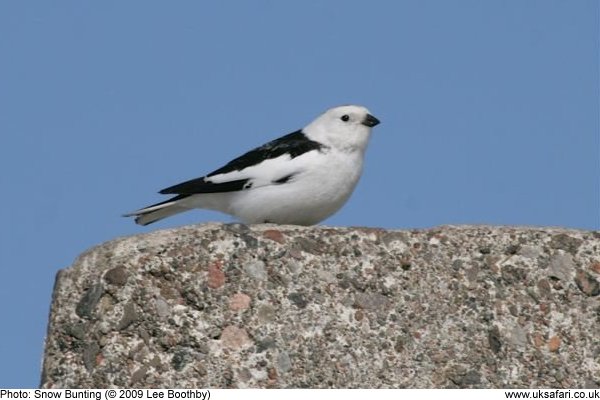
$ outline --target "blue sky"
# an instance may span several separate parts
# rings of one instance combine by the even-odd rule
[[[35,387],[38,383],[51,291],[56,272],[89,247],[114,238],[164,228],[209,221],[232,221],[228,216],[197,210],[142,229],[120,214],[163,199],[155,192],[167,186],[208,173],[246,150],[303,126],[328,107],[350,103],[365,104],[383,123],[375,129],[361,182],[347,205],[323,224],[338,226],[369,226],[401,229],[453,224],[529,225],[600,229],[599,40],[599,5],[598,1],[522,0],[304,1],[148,1],[4,1],[0,3],[0,181],[2,189],[0,241],[2,276],[0,283],[0,387]]]

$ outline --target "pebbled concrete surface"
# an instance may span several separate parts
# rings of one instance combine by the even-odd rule
[[[81,255],[72,266],[57,273],[42,371],[42,387],[148,387],[393,388],[600,387],[600,233],[552,228],[447,226],[426,230],[396,231],[362,228],[299,227],[270,225],[206,224],[117,239],[94,248]]]

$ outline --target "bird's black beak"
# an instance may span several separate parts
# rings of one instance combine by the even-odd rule
[[[367,114],[367,115],[363,121],[362,120],[362,124],[368,127],[373,127],[379,124],[380,122],[377,118],[370,114]]]

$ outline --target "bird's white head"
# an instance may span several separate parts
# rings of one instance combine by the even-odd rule
[[[345,105],[332,108],[323,113],[303,129],[303,132],[311,139],[343,151],[364,151],[367,146],[372,128],[381,122],[371,114],[368,109],[362,106],[354,105]]]

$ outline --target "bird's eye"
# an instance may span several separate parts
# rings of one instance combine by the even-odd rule
[[[347,115],[343,115],[340,119],[345,122],[346,122],[351,118]]]

